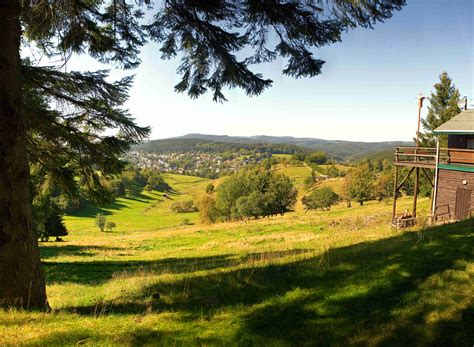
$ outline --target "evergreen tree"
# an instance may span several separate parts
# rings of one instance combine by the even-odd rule
[[[442,72],[439,78],[440,81],[434,85],[434,92],[431,93],[430,98],[430,104],[428,107],[428,113],[426,118],[421,120],[424,132],[421,132],[420,137],[420,144],[425,147],[432,147],[436,146],[436,143],[433,131],[435,129],[461,112],[461,110],[458,105],[460,97],[459,90],[456,88],[451,79],[446,72]],[[447,136],[440,136],[440,147],[447,147]]]
[[[282,73],[294,77],[314,76],[320,74],[324,61],[314,56],[312,49],[340,41],[342,31],[359,26],[367,27],[391,17],[393,12],[401,9],[406,0],[387,0],[373,3],[330,0],[321,5],[317,2],[303,0],[262,2],[246,0],[200,1],[168,0],[153,8],[148,0],[129,2],[125,0],[56,1],[2,0],[0,6],[0,154],[0,305],[34,308],[47,308],[44,277],[40,266],[39,251],[33,230],[28,160],[44,165],[71,194],[78,193],[74,178],[79,174],[93,199],[101,199],[109,193],[101,184],[99,175],[114,175],[124,167],[119,158],[121,154],[148,134],[149,129],[137,126],[129,114],[121,108],[132,80],[127,78],[115,83],[106,82],[107,72],[61,72],[59,67],[45,67],[20,61],[21,43],[29,43],[48,57],[69,57],[73,54],[86,53],[104,63],[113,62],[126,69],[135,67],[140,63],[139,51],[148,38],[159,43],[162,58],[171,58],[180,53],[182,58],[178,71],[182,79],[174,88],[195,98],[210,90],[215,101],[224,101],[223,88],[241,88],[249,95],[257,95],[271,85],[271,81],[252,71],[250,65],[272,61],[280,56],[288,61]],[[150,22],[145,23],[143,10],[156,11]],[[107,128],[120,129],[115,136],[103,135]]]

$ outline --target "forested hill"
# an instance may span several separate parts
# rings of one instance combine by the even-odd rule
[[[308,150],[320,150],[324,152],[335,159],[348,160],[356,159],[384,152],[392,152],[395,146],[411,145],[410,142],[397,141],[383,142],[362,142],[335,140],[328,140],[313,138],[299,138],[287,136],[282,137],[274,136],[253,136],[249,137],[220,135],[192,134],[188,134],[181,137],[151,141],[141,145],[136,149],[147,152],[180,152],[200,150],[201,151],[214,151],[219,152],[244,148],[248,149],[255,148],[270,148],[271,153],[291,153]]]
[[[219,141],[207,139],[182,137],[180,138],[173,138],[150,141],[135,147],[136,152],[137,151],[148,153],[166,153],[179,152],[183,153],[190,152],[199,152],[216,153],[231,152],[235,153],[241,150],[257,152],[268,152],[274,154],[289,154],[309,152],[312,150],[311,149],[304,147],[291,144],[263,143],[255,141],[243,142]]]

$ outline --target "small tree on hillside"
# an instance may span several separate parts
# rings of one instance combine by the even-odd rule
[[[330,210],[330,207],[338,202],[341,198],[329,187],[323,187],[315,190],[308,196],[303,197],[302,202],[305,207],[306,212],[313,209]]]
[[[95,223],[99,228],[101,232],[103,232],[105,228],[107,222],[106,217],[102,214],[100,213],[96,215]]]
[[[206,196],[201,199],[199,206],[200,218],[203,223],[215,223],[219,217],[219,212],[216,206],[216,203],[214,199],[210,196]]]
[[[361,206],[363,203],[373,198],[374,194],[374,185],[375,175],[373,170],[373,166],[370,165],[370,162],[367,161],[362,163],[352,171],[349,189],[350,197],[354,200],[360,203]]]
[[[433,130],[449,120],[461,112],[461,110],[458,105],[460,94],[458,89],[456,88],[451,79],[446,72],[442,72],[439,78],[440,81],[434,85],[435,91],[430,94],[430,104],[428,107],[428,114],[426,118],[422,119],[423,131],[420,135],[420,141],[422,146],[428,147],[432,147],[436,146]],[[440,145],[443,147],[447,147],[447,140],[446,136],[441,136],[440,141]]]
[[[376,180],[374,186],[374,193],[375,197],[379,202],[392,196],[394,187],[394,175],[392,167],[385,167],[383,171],[379,175]]]

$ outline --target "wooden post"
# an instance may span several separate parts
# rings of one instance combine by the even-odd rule
[[[398,194],[398,175],[399,167],[397,166],[395,166],[395,170],[394,189],[394,196],[392,218],[392,224],[393,226],[395,222],[396,212],[396,205]]]
[[[418,166],[415,170],[415,180],[414,189],[413,206],[413,210],[412,214],[413,218],[416,218],[417,208],[417,200],[419,184],[419,169]]]
[[[416,147],[419,147],[420,143],[419,144],[420,136],[421,111],[425,97],[420,93],[419,97],[418,98],[418,121],[417,125],[416,142]],[[417,208],[417,198],[418,194],[419,178],[419,169],[418,167],[416,168],[415,177],[414,193],[413,206],[413,210],[412,214],[413,218],[416,218]],[[417,148],[415,148],[415,164],[417,161]]]
[[[436,205],[437,199],[438,179],[438,172],[439,160],[440,154],[439,139],[440,138],[436,137],[436,161],[435,168],[434,187],[433,192],[432,209],[431,213],[432,215],[432,219],[435,223],[436,219]],[[449,204],[448,207],[449,209]]]

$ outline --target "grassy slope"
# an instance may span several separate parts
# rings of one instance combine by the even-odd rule
[[[115,222],[118,225],[115,231],[122,232],[156,230],[164,228],[177,226],[181,224],[183,218],[187,218],[192,223],[196,222],[199,218],[198,213],[175,214],[171,209],[171,205],[177,201],[188,200],[198,201],[200,195],[204,192],[206,187],[210,180],[196,177],[170,174],[165,174],[165,179],[173,187],[173,192],[167,193],[167,197],[163,197],[163,192],[154,191],[150,192],[143,191],[139,196],[129,196],[117,199],[116,202],[105,207],[101,208],[90,206],[71,216],[65,218],[66,225],[71,232],[75,234],[97,234],[98,230],[94,222],[94,218],[97,213],[102,213],[106,215],[108,220]]]
[[[349,209],[337,206],[329,212],[296,212],[279,217],[242,223],[182,226],[155,231],[153,223],[140,220],[150,218],[135,201],[130,207],[136,217],[130,230],[99,234],[94,230],[92,218],[87,222],[70,218],[69,225],[84,223],[84,228],[67,236],[67,242],[43,244],[41,248],[48,285],[48,295],[55,314],[31,313],[12,311],[0,313],[0,345],[26,343],[46,346],[75,344],[108,345],[112,344],[217,345],[325,345],[472,345],[474,337],[471,331],[474,313],[471,295],[474,277],[473,234],[474,220],[417,232],[398,233],[389,228],[391,204],[374,202]],[[173,186],[183,199],[198,193],[207,183],[196,178],[169,175],[166,179],[175,180]],[[154,212],[159,226],[175,225],[179,217],[169,217],[166,206],[171,202],[163,201],[161,207]],[[124,207],[113,215],[119,226],[133,215]],[[411,199],[400,199],[399,210],[409,208]],[[426,211],[430,201],[421,198],[421,211]],[[303,174],[300,169],[281,168],[294,171],[295,177]],[[159,292],[160,299],[153,298]],[[184,191],[194,192],[187,196]]]

